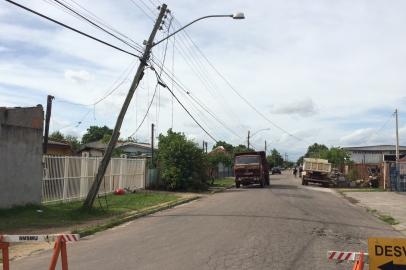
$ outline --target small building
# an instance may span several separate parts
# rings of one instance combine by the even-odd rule
[[[79,155],[83,155],[81,154],[85,152],[89,153],[89,157],[102,157],[107,147],[107,144],[103,143],[100,141],[97,141],[93,142],[87,143],[81,146],[78,152]]]
[[[151,151],[151,144],[145,143],[125,142],[121,143],[117,143],[116,149],[118,149],[122,151],[128,157],[141,157],[139,156],[146,157],[151,157],[152,152]],[[155,151],[158,148],[154,148]]]
[[[74,152],[70,144],[53,140],[48,140],[47,150],[46,153],[47,155],[58,156],[69,156],[73,155]]]
[[[139,157],[151,157],[151,145],[146,143],[124,142],[118,142],[115,148],[130,158]],[[83,152],[88,152],[90,157],[102,157],[107,147],[107,144],[100,141],[88,143],[82,146],[79,151],[80,156]],[[153,148],[156,150],[158,148]]]

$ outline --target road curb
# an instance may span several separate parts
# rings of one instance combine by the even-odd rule
[[[235,187],[234,183],[233,185],[231,185],[227,187],[216,188],[216,189],[210,191],[210,194],[213,194],[225,191],[225,190]]]
[[[91,226],[81,229],[77,230],[73,230],[72,233],[78,234],[82,237],[88,236],[94,234],[98,232],[103,231],[122,224],[138,218],[142,217],[164,210],[175,207],[179,205],[187,203],[197,199],[201,198],[201,196],[194,196],[187,198],[183,198],[156,206],[140,211],[133,212],[124,216],[112,219],[102,224]]]

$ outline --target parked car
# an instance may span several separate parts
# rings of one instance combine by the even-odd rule
[[[281,174],[281,169],[279,167],[276,167],[272,168],[272,169],[271,173],[274,174]]]

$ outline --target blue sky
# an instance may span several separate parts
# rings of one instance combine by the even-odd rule
[[[310,1],[220,1],[172,0],[167,3],[177,21],[175,27],[207,14],[228,14],[237,11],[245,12],[246,20],[237,21],[223,18],[210,19],[197,23],[168,43],[165,65],[193,96],[197,98],[229,128],[224,128],[175,86],[175,93],[215,138],[236,144],[245,143],[247,132],[270,128],[253,136],[252,141],[260,151],[266,139],[270,148],[275,148],[295,159],[304,152],[308,145],[314,142],[337,146],[384,144],[394,144],[394,120],[391,116],[395,108],[399,108],[401,143],[406,145],[406,93],[405,89],[406,49],[404,1],[349,1],[318,0]],[[45,104],[47,93],[55,96],[51,129],[78,136],[82,135],[88,126],[92,124],[113,126],[138,64],[134,58],[85,38],[17,8],[3,1],[0,6],[0,106],[34,106],[40,103]],[[115,1],[99,0],[96,5],[91,1],[75,0],[81,5],[140,44],[147,38],[158,10],[152,4],[158,4],[157,0],[134,0],[137,6],[129,0]],[[209,137],[194,123],[176,103],[172,106],[172,99],[166,89],[159,89],[145,123],[134,136],[141,141],[147,141],[150,135],[150,124],[155,122],[158,134],[172,127],[200,143],[204,140],[211,142]],[[122,137],[127,137],[135,131],[145,113],[156,84],[156,77],[148,70],[132,101],[121,131]],[[131,50],[107,35],[45,1],[18,0],[18,2],[98,37]],[[185,34],[189,36],[209,60],[238,91],[272,121],[295,136],[290,136],[261,118],[238,97],[210,66]],[[114,93],[95,106],[92,105],[116,85],[119,78],[126,78]],[[165,43],[153,49],[154,58],[163,60]],[[167,32],[159,31],[157,39],[164,37]],[[163,76],[164,80],[171,86],[170,78]],[[65,0],[67,4],[75,5],[71,0]]]

